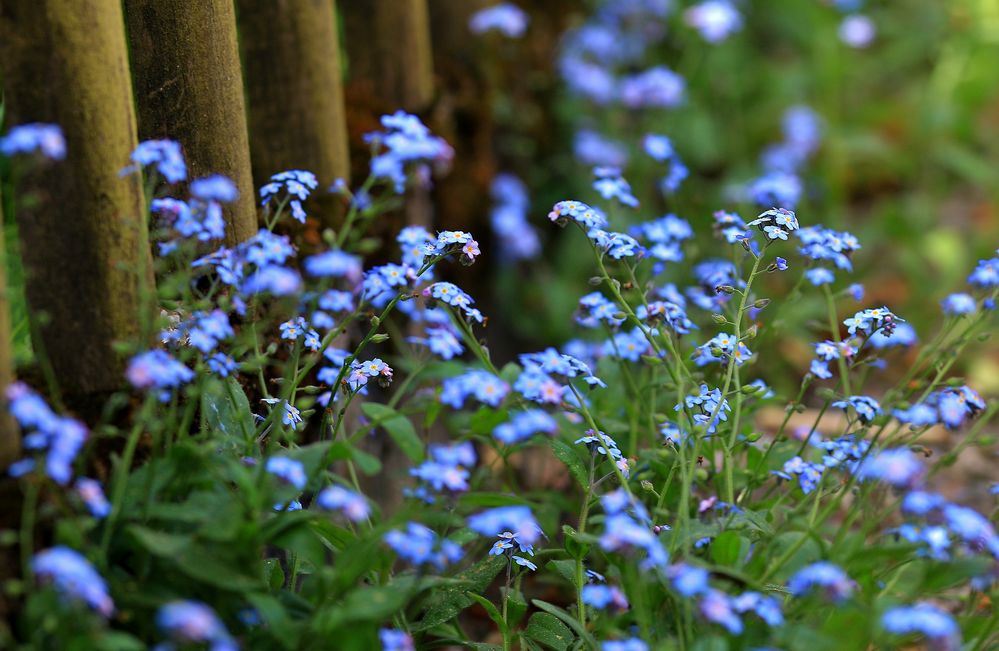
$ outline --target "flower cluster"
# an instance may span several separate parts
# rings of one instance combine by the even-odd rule
[[[493,180],[490,191],[493,203],[490,213],[490,220],[493,231],[499,241],[500,256],[501,260],[518,260],[535,258],[539,254],[541,245],[537,232],[527,219],[530,208],[530,202],[526,187],[522,180],[511,174],[499,174]]]
[[[416,566],[425,565],[431,565],[442,571],[450,564],[460,561],[463,556],[463,551],[457,543],[440,537],[430,529],[423,525],[413,522],[409,522],[404,529],[395,529],[385,534],[384,541],[400,558]]]
[[[306,214],[302,204],[318,186],[318,181],[312,172],[301,170],[289,170],[272,175],[269,183],[260,188],[261,206],[267,206],[275,201],[282,205],[287,202],[293,218],[300,223],[305,223]]]
[[[175,601],[166,604],[158,611],[156,621],[158,627],[171,643],[161,644],[156,648],[170,651],[192,644],[206,644],[209,651],[236,651],[239,647],[215,612],[205,603],[194,601]],[[172,643],[177,643],[182,646],[176,646]]]
[[[109,617],[114,611],[114,604],[108,592],[107,584],[90,563],[81,554],[67,547],[59,546],[39,552],[32,557],[31,568],[38,581],[52,585],[62,598],[68,601],[80,601],[103,617]]]
[[[42,397],[19,381],[7,386],[6,395],[9,411],[24,431],[23,447],[31,453],[44,454],[43,466],[45,474],[61,485],[67,485],[73,476],[73,464],[88,436],[86,425],[77,420],[56,415]],[[12,465],[8,471],[15,476],[21,476],[36,469],[38,462],[34,457],[28,457]]]
[[[66,143],[61,129],[58,125],[41,123],[29,123],[13,127],[7,134],[0,138],[0,153],[6,156],[12,156],[16,154],[29,154],[37,152],[50,159],[61,160],[65,158],[66,152]]]
[[[417,116],[399,111],[381,118],[382,131],[365,134],[365,141],[371,144],[377,153],[371,160],[371,173],[373,177],[390,181],[396,193],[402,194],[410,171],[415,169],[415,174],[426,182],[429,178],[429,165],[448,166],[454,155],[453,149],[443,139],[433,135]]]
[[[422,481],[424,486],[412,493],[416,496],[421,497],[427,501],[433,501],[426,487],[435,492],[447,491],[460,492],[469,490],[469,471],[476,463],[477,458],[473,444],[467,441],[451,445],[432,445],[429,449],[430,459],[415,467],[410,469],[410,474]]]

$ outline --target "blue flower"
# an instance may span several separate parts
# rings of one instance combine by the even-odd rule
[[[111,510],[111,506],[106,497],[100,483],[96,480],[88,478],[79,478],[75,483],[74,488],[76,493],[84,503],[93,516],[99,519],[107,517]]]
[[[191,381],[194,377],[194,372],[162,350],[152,350],[134,356],[130,361],[126,370],[126,377],[133,386],[138,389],[166,389],[178,387]]]
[[[915,344],[918,340],[917,336],[913,327],[909,324],[904,322],[894,325],[890,332],[883,329],[875,332],[868,338],[868,345],[878,349],[887,348],[897,346],[910,346]]]
[[[369,379],[376,379],[379,384],[386,386],[390,383],[393,377],[393,369],[386,363],[379,358],[376,358],[363,362],[355,360],[351,362],[350,370],[346,377],[345,381],[350,391],[355,392],[367,385]]]
[[[631,207],[637,207],[639,203],[638,199],[633,195],[630,185],[622,176],[618,168],[602,166],[594,168],[593,172],[596,179],[591,186],[606,200],[617,199],[621,204]]]
[[[980,260],[977,267],[968,277],[968,282],[973,285],[984,288],[989,288],[999,286],[999,257],[986,260]]]
[[[801,197],[803,191],[801,179],[795,174],[784,171],[772,171],[752,181],[747,189],[749,196],[758,206],[785,206],[790,209],[794,209]]]
[[[658,162],[666,162],[674,156],[674,149],[671,141],[666,135],[652,134],[646,134],[642,140],[642,146],[645,152],[654,160]]]
[[[865,48],[872,42],[876,34],[876,29],[872,20],[866,16],[859,14],[853,14],[843,18],[838,31],[838,36],[843,43],[854,48]]]
[[[610,640],[602,642],[601,647],[601,651],[648,651],[649,647],[645,642],[637,638],[630,638],[623,640]]]
[[[633,550],[641,550],[645,556],[639,567],[644,570],[655,568],[665,569],[669,561],[669,556],[653,529],[650,525],[640,523],[624,512],[608,514],[605,520],[603,533],[600,538],[600,546],[605,551],[626,553]],[[638,515],[644,515],[643,511]]]
[[[476,456],[473,445],[468,441],[449,446],[443,445],[431,445],[429,450],[431,459],[414,468],[410,469],[410,474],[420,479],[431,487],[435,491],[447,490],[457,492],[468,490],[469,486],[467,482],[469,475],[468,469],[476,464]]]
[[[284,192],[283,200],[288,200],[292,211],[292,217],[304,224],[306,215],[301,203],[308,198],[312,190],[318,188],[318,181],[312,172],[301,170],[289,170],[272,176],[270,182],[260,188],[261,205],[265,206]]]
[[[225,176],[217,174],[191,181],[190,190],[192,196],[203,201],[218,201],[224,203],[230,203],[236,200],[239,195],[238,191],[232,180]]]
[[[524,567],[532,571],[536,571],[537,567],[534,563],[527,559],[516,555],[512,555],[511,558],[513,562],[522,567]]]
[[[860,244],[856,237],[849,233],[835,231],[818,226],[812,226],[797,230],[796,235],[803,245],[799,248],[799,252],[806,257],[818,261],[831,261],[841,270],[852,271],[852,263],[850,259],[851,254],[860,249]]]
[[[328,510],[340,511],[350,520],[354,522],[360,522],[366,519],[370,512],[370,507],[364,496],[333,484],[322,490],[316,498],[316,502],[319,507]]]
[[[742,594],[732,600],[733,607],[740,613],[752,611],[770,626],[779,626],[785,623],[780,601],[776,597],[762,595],[756,592],[749,591]]]
[[[493,431],[493,437],[506,445],[512,445],[528,439],[538,433],[553,434],[557,431],[558,427],[557,423],[551,415],[539,409],[529,409],[525,411],[516,413],[509,422],[498,425]]]
[[[398,110],[395,114],[382,116],[381,121],[384,131],[365,134],[365,140],[377,148],[378,153],[371,160],[371,174],[376,178],[390,181],[396,193],[400,194],[404,191],[408,170],[414,167],[420,170],[426,170],[426,164],[448,165],[454,154],[453,149],[441,138],[432,135],[427,127],[415,116]]]
[[[783,464],[782,471],[771,471],[776,475],[784,479],[790,480],[794,476],[798,476],[799,486],[806,495],[816,488],[821,481],[825,466],[806,462],[799,456],[795,456]]]
[[[58,125],[41,123],[30,123],[14,127],[4,136],[0,140],[0,152],[7,156],[12,156],[19,153],[29,154],[37,151],[46,157],[53,160],[61,160],[65,158],[66,152],[66,143],[61,129]]]
[[[819,286],[833,283],[835,279],[834,274],[827,269],[820,267],[810,269],[806,270],[805,275],[807,279],[812,285]]]
[[[678,563],[671,566],[668,571],[668,575],[671,581],[673,588],[680,594],[686,597],[692,597],[706,592],[709,588],[708,582],[709,574],[707,570],[701,567],[691,565],[684,563]]]
[[[469,24],[471,31],[477,34],[481,34],[491,31],[498,31],[510,38],[519,38],[524,35],[530,19],[525,12],[512,3],[503,2],[501,3],[478,11],[471,18]]]
[[[437,355],[443,359],[448,360],[460,355],[464,352],[464,348],[451,327],[436,327],[434,328],[427,328],[425,332],[427,338],[411,337],[407,341],[418,344],[427,346],[431,352]]]
[[[620,81],[619,92],[622,103],[629,108],[675,108],[683,104],[685,100],[686,86],[685,78],[664,66],[656,66],[641,72],[623,77]]]
[[[482,535],[489,536],[495,536],[505,531],[510,531],[521,541],[532,546],[537,541],[541,534],[541,529],[528,506],[507,506],[490,509],[469,517],[467,521],[469,528]]]
[[[403,631],[396,629],[383,628],[379,630],[379,637],[382,647],[382,651],[416,651],[412,637]]]
[[[499,238],[501,260],[514,260],[535,258],[540,251],[541,245],[536,231],[527,220],[530,209],[530,202],[525,184],[513,174],[499,174],[493,180],[490,191],[494,203],[489,216],[494,234]]]
[[[299,410],[287,401],[276,398],[264,398],[262,402],[273,405],[280,403],[283,407],[282,416],[282,423],[286,426],[297,428],[298,424],[304,422]]]
[[[864,299],[865,291],[863,285],[858,283],[854,283],[847,288],[847,292],[852,296],[855,301],[859,302]]]
[[[862,480],[878,480],[899,488],[914,487],[924,471],[924,467],[915,454],[909,448],[895,448],[882,451],[867,458],[857,470],[858,477]]]
[[[108,592],[106,583],[89,562],[79,553],[67,547],[58,546],[34,554],[31,563],[32,571],[39,582],[52,584],[62,599],[71,602],[80,601],[104,617],[108,617],[114,612],[114,604]]]
[[[901,606],[890,609],[884,613],[881,619],[881,624],[885,631],[898,635],[905,635],[915,633],[919,633],[942,644],[944,649],[957,649],[960,645],[960,630],[952,615],[935,606],[925,603],[909,606]]]
[[[940,302],[944,314],[951,315],[955,315],[970,314],[975,312],[977,308],[976,300],[970,294],[964,293],[952,293]]]
[[[131,159],[139,169],[150,165],[155,165],[158,172],[170,183],[175,183],[185,180],[187,176],[186,166],[179,143],[171,140],[150,140],[139,143],[131,155]]]
[[[275,296],[284,296],[296,294],[301,290],[302,280],[296,271],[276,265],[268,265],[259,268],[248,277],[242,285],[241,290],[247,294],[269,293]]]
[[[590,584],[582,587],[582,602],[600,610],[609,609],[616,611],[623,611],[629,609],[629,603],[626,596],[617,586],[597,585]]]
[[[300,461],[281,456],[272,456],[267,461],[265,467],[266,471],[298,489],[303,490],[307,481],[304,465]]]
[[[170,602],[161,607],[157,613],[156,622],[159,629],[173,641],[185,644],[194,643],[208,643],[211,651],[233,651],[239,647],[232,639],[225,626],[212,609],[202,602],[186,600]]]
[[[549,220],[559,225],[564,225],[571,220],[588,229],[601,229],[608,224],[606,216],[598,209],[581,202],[569,200],[556,203],[548,215]]]
[[[699,609],[702,616],[709,621],[722,625],[727,630],[734,635],[740,635],[743,630],[743,623],[736,612],[731,598],[725,593],[715,589],[708,589],[703,595],[699,604]]]
[[[338,277],[347,279],[351,284],[355,284],[361,280],[363,271],[361,259],[351,254],[336,249],[312,256],[305,259],[304,266],[307,274],[314,277]]]
[[[722,398],[720,388],[709,389],[707,385],[702,383],[700,387],[700,394],[686,397],[684,403],[687,409],[697,408],[700,412],[693,415],[695,423],[706,426],[706,430],[710,434],[715,432],[718,421],[727,421],[727,412],[732,411],[726,399]],[[673,409],[680,411],[682,406],[678,403]]]
[[[438,570],[442,570],[448,565],[462,559],[463,553],[460,546],[449,540],[441,539],[430,529],[420,524],[413,522],[409,522],[404,530],[391,530],[384,537],[386,544],[395,551],[400,558],[414,565],[434,565]]]
[[[868,396],[859,395],[861,396],[851,396],[844,400],[833,402],[832,406],[846,410],[849,406],[853,408],[862,423],[869,423],[881,412],[879,403],[874,399]]]
[[[441,402],[459,410],[469,396],[474,396],[477,401],[497,408],[509,392],[510,388],[508,384],[498,377],[487,371],[476,369],[470,369],[461,375],[445,379],[442,384]]]
[[[717,43],[725,40],[733,33],[741,29],[742,25],[742,16],[731,3],[726,0],[707,0],[691,7],[684,14],[687,24],[697,29],[703,38],[710,43]]]
[[[628,162],[628,151],[622,143],[609,139],[594,131],[587,129],[581,129],[576,132],[574,139],[574,155],[582,164],[587,166],[600,165],[622,167]]]
[[[787,586],[789,591],[796,596],[803,596],[815,588],[821,589],[827,598],[837,602],[843,601],[851,596],[855,585],[842,569],[828,562],[818,562],[803,568],[794,574],[788,581]]]

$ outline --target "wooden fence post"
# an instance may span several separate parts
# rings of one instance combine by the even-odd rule
[[[225,207],[227,226],[226,242],[231,245],[249,238],[257,231],[256,195],[251,172],[242,76],[236,34],[235,12],[232,0],[124,0],[140,134],[141,139],[171,138],[181,143],[192,178],[217,173],[226,175],[236,183],[240,193],[238,200]]]
[[[427,0],[349,0],[340,4],[345,26],[345,38],[348,57],[348,76],[350,84],[364,88],[368,94],[392,110],[400,108],[414,113],[426,108],[433,98],[434,90],[432,54]]]
[[[244,67],[252,164],[255,183],[260,186],[267,182],[272,174],[289,169],[303,169],[315,173],[324,191],[337,177],[349,181],[348,141],[341,76],[341,62],[336,12],[333,0],[236,0],[240,48]],[[332,226],[335,211],[328,201],[313,201],[322,225]],[[326,192],[318,192],[315,197],[323,197]]]
[[[141,187],[137,176],[120,176],[137,141],[121,7],[119,0],[6,0],[0,7],[0,57],[4,70],[5,101],[9,124],[40,121],[60,124],[66,137],[67,153],[65,161],[23,174],[17,193],[31,201],[21,201],[17,214],[28,302],[38,325],[36,347],[43,351],[63,391],[71,397],[112,391],[124,385],[122,356],[114,349],[114,341],[135,341],[141,334],[143,293],[152,294],[152,269]]]

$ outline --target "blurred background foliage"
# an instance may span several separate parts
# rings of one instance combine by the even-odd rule
[[[554,202],[568,197],[597,203],[597,194],[589,187],[590,170],[573,156],[575,133],[585,127],[630,146],[632,157],[624,172],[642,203],[632,219],[640,222],[672,212],[690,221],[698,234],[696,254],[728,255],[726,246],[709,237],[712,212],[723,209],[755,216],[756,207],[731,201],[729,189],[761,175],[760,154],[768,144],[780,141],[782,113],[794,104],[812,107],[824,121],[821,146],[804,169],[805,194],[797,210],[802,225],[822,224],[854,232],[863,244],[850,279],[865,283],[864,306],[886,303],[927,336],[942,319],[938,301],[960,286],[979,258],[989,257],[999,241],[999,128],[999,3],[985,0],[870,2],[863,7],[878,31],[871,46],[857,50],[844,44],[837,36],[844,13],[820,0],[771,0],[739,3],[744,28],[719,44],[708,44],[683,19],[682,6],[669,15],[664,39],[644,56],[644,66],[665,65],[687,79],[687,100],[678,109],[632,109],[597,106],[564,90],[556,65],[563,33],[583,23],[595,3],[523,2],[533,19],[524,42],[486,41],[479,46],[492,80],[497,166],[522,176],[533,196],[532,218],[547,241],[543,258],[518,268],[498,267],[492,288],[503,326],[536,345],[563,342],[574,334],[568,318],[586,287],[590,261],[576,250],[580,243],[546,225],[545,213]],[[817,292],[808,292],[770,317],[777,337],[786,338],[785,359],[760,362],[787,365],[789,386],[807,361],[807,327],[820,308]],[[653,186],[647,158],[637,155],[643,134],[650,132],[667,134],[692,174],[667,203]],[[993,353],[976,357],[967,370],[971,383],[987,393],[999,392],[999,362]],[[785,278],[770,277],[770,296],[778,300],[790,289]]]

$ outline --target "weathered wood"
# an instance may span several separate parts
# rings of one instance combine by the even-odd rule
[[[66,395],[86,395],[114,390],[123,386],[123,357],[113,349],[116,341],[136,340],[140,335],[142,292],[152,292],[152,270],[140,183],[135,176],[119,176],[137,142],[121,6],[117,0],[5,0],[0,7],[0,59],[3,67],[7,122],[13,124],[37,121],[59,123],[67,140],[67,157],[63,162],[26,170],[17,184],[20,251],[25,269],[27,298],[40,338],[33,343],[46,357]]]
[[[345,26],[345,39],[348,56],[348,79],[350,84],[363,89],[368,94],[379,101],[385,110],[403,109],[415,113],[426,108],[433,99],[434,89],[432,54],[427,0],[349,0],[340,4]]]
[[[236,34],[235,12],[232,0],[124,0],[124,4],[138,117],[140,140],[170,138],[180,142],[186,156],[191,178],[217,173],[226,175],[235,182],[240,192],[239,199],[226,207],[227,231],[226,242],[232,244],[247,239],[257,231],[256,201],[251,170],[243,85]]]
[[[334,0],[237,0],[239,39],[244,69],[253,175],[258,187],[268,182],[271,174],[290,169],[303,169],[316,173],[322,191],[339,178],[349,181],[348,139],[343,96],[339,39]],[[318,192],[307,211],[330,227],[336,215],[335,200],[321,200],[326,192]]]

